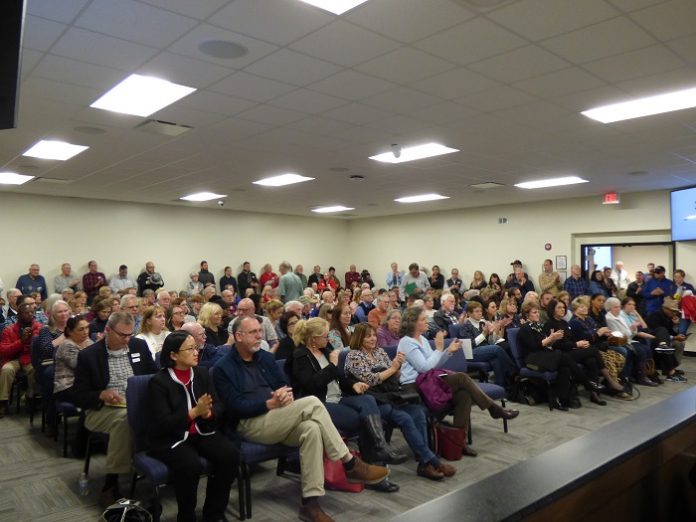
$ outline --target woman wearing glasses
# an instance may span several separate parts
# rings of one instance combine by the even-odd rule
[[[229,498],[230,488],[236,474],[238,458],[238,453],[231,441],[216,431],[216,425],[222,416],[222,402],[218,400],[207,369],[198,368],[198,353],[193,337],[184,331],[177,331],[170,334],[163,343],[161,362],[162,368],[148,383],[147,416],[149,420],[147,434],[148,454],[166,464],[174,481],[178,508],[177,522],[196,521],[197,488],[202,470],[199,457],[207,458],[212,468],[207,480],[206,495],[203,510],[203,520],[217,521],[225,520],[224,514]]]

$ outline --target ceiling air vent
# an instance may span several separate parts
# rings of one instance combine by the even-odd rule
[[[505,185],[499,183],[491,182],[485,182],[481,183],[470,185],[470,188],[481,190],[489,190],[504,187]]]
[[[135,129],[147,132],[174,137],[178,136],[192,129],[193,127],[160,120],[149,119],[133,128]]]
[[[56,184],[69,184],[73,182],[73,180],[65,179],[54,178],[42,177],[38,177],[33,180],[33,182],[43,183]]]

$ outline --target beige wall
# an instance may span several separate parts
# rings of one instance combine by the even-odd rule
[[[520,258],[535,281],[545,258],[566,255],[569,265],[580,260],[580,243],[669,241],[669,192],[623,194],[620,207],[602,206],[596,197],[377,218],[345,220],[244,213],[218,209],[203,209],[0,193],[0,209],[4,222],[0,274],[7,290],[34,260],[39,263],[50,288],[62,262],[70,261],[79,274],[86,272],[86,262],[94,257],[107,276],[111,276],[122,262],[129,266],[131,275],[137,276],[146,260],[153,260],[165,279],[167,289],[181,289],[187,283],[189,274],[204,257],[218,278],[224,265],[232,265],[236,274],[243,259],[249,260],[256,272],[265,261],[276,265],[284,259],[304,265],[307,275],[317,263],[324,268],[335,264],[340,278],[351,263],[368,268],[378,284],[382,284],[390,263],[396,260],[404,269],[412,260],[428,267],[438,263],[447,275],[452,267],[458,267],[468,283],[475,269],[483,269],[487,276],[495,270],[503,277],[510,271],[509,261]],[[696,246],[692,243],[678,243],[676,264],[696,274]],[[498,217],[508,217],[508,225],[498,225]],[[545,252],[544,243],[551,243],[553,249]]]
[[[369,268],[376,280],[383,281],[391,261],[397,261],[403,270],[413,260],[426,267],[438,264],[447,275],[452,267],[459,267],[463,280],[469,282],[475,269],[482,269],[487,278],[493,271],[504,277],[510,272],[510,262],[519,258],[536,283],[544,259],[562,255],[567,256],[568,266],[580,262],[580,244],[596,242],[653,241],[669,241],[669,195],[666,191],[645,193],[623,194],[621,206],[603,206],[597,197],[549,201],[533,204],[510,205],[371,219],[352,219],[349,228],[349,243],[361,245],[355,249],[357,261]],[[498,225],[498,217],[508,217],[508,225]],[[551,251],[544,250],[545,243],[551,243]]]
[[[624,261],[624,266],[628,273],[631,280],[634,280],[636,271],[640,270],[644,272],[647,271],[647,263],[652,261],[656,265],[662,265],[667,269],[669,278],[673,270],[672,265],[672,248],[668,245],[648,245],[644,246],[624,247],[614,247],[613,252],[613,256],[614,262],[620,261]]]
[[[110,277],[122,263],[128,264],[130,276],[138,276],[147,260],[152,260],[163,277],[167,289],[183,289],[188,281],[188,273],[198,271],[200,261],[205,258],[218,279],[225,265],[231,265],[236,276],[242,261],[248,260],[257,272],[264,263],[271,262],[275,268],[285,259],[294,264],[303,263],[308,274],[317,262],[323,267],[345,258],[347,222],[340,220],[242,213],[219,209],[200,209],[175,206],[134,204],[100,200],[35,196],[0,193],[0,213],[3,219],[2,250],[0,257],[0,275],[7,289],[14,286],[18,276],[27,272],[30,263],[38,262],[49,286],[49,291],[53,291],[53,278],[59,273],[62,262],[71,262],[79,276],[87,271],[87,261],[95,259],[106,276]]]

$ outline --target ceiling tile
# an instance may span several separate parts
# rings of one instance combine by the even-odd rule
[[[65,23],[70,23],[80,11],[90,0],[62,0],[58,2],[55,0],[32,0],[27,3],[27,14],[35,15]]]
[[[283,125],[304,118],[305,115],[298,112],[271,106],[264,104],[238,114],[235,118],[239,118],[269,125]]]
[[[616,16],[618,12],[604,0],[527,0],[523,2],[517,2],[489,13],[489,17],[500,24],[532,41],[537,41],[587,26]]]
[[[647,46],[655,44],[656,40],[634,23],[622,16],[605,22],[544,41],[541,45],[574,63],[580,64]]]
[[[452,99],[460,97],[468,93],[476,92],[493,88],[499,85],[496,81],[484,77],[472,71],[462,68],[457,68],[441,74],[423,79],[410,85],[413,88],[444,99]]]
[[[414,42],[469,19],[475,16],[473,12],[455,4],[449,0],[429,0],[425,3],[421,0],[381,0],[368,3],[343,16],[348,20],[379,33],[403,42]]]
[[[336,73],[341,70],[338,66],[285,49],[282,49],[246,68],[248,72],[271,79],[300,86],[304,86]]]
[[[99,90],[91,88],[73,85],[36,77],[31,77],[22,84],[22,96],[46,98],[72,105],[81,106],[87,106],[97,99],[101,93]]]
[[[409,113],[412,117],[432,123],[439,124],[446,124],[455,121],[461,121],[477,113],[477,111],[459,104],[451,102],[445,102],[416,110]]]
[[[521,47],[528,43],[525,40],[485,19],[477,18],[437,34],[414,45],[435,55],[463,65]]]
[[[396,42],[375,33],[346,22],[338,20],[314,32],[292,44],[291,48],[308,55],[347,67],[351,67],[393,50],[401,45]]]
[[[500,86],[464,96],[456,100],[456,101],[476,110],[487,112],[495,111],[516,106],[535,101],[538,99],[518,89],[508,86]]]
[[[696,35],[689,36],[670,41],[666,45],[669,47],[688,63],[692,64],[696,63]]]
[[[304,89],[299,89],[275,99],[271,102],[272,105],[293,110],[312,114],[319,113],[347,104],[345,100],[311,91]]]
[[[142,44],[160,48],[167,46],[194,27],[198,22],[189,18],[147,5],[129,0],[120,0],[116,2],[109,0],[94,0],[75,22],[76,26]]]
[[[32,73],[34,69],[44,56],[44,53],[28,49],[22,49],[22,55],[21,70],[22,78],[26,77]]]
[[[689,0],[674,0],[663,3],[635,12],[631,15],[633,19],[661,40],[671,40],[683,36],[690,35],[696,33],[696,2]]]
[[[191,0],[140,0],[143,2],[154,6],[163,8],[184,15],[201,20],[208,17],[221,7],[231,0],[196,0],[192,3]]]
[[[345,70],[334,75],[309,85],[308,87],[312,90],[351,100],[357,101],[386,90],[396,87],[396,85],[381,79],[366,75],[356,71],[350,70]]]
[[[453,65],[415,49],[404,47],[356,67],[357,70],[391,81],[404,84],[412,82],[452,69]]]
[[[249,101],[204,90],[199,90],[176,102],[176,105],[183,108],[192,109],[212,113],[218,113],[226,116],[230,116],[251,108],[255,106],[255,102]]]
[[[264,57],[276,50],[276,46],[265,42],[207,24],[201,24],[170,46],[168,50],[175,53],[214,63],[229,68],[240,69]],[[213,40],[220,40],[235,43],[245,47],[248,51],[246,55],[236,58],[219,58],[205,54],[199,50],[199,44]]]
[[[623,81],[668,71],[684,67],[685,63],[664,45],[656,45],[649,47],[585,64],[584,68],[596,75],[611,83],[617,83]]]
[[[166,52],[157,55],[151,60],[138,69],[137,73],[160,77],[176,83],[198,88],[203,88],[226,77],[232,73],[231,70],[214,64]]]
[[[381,118],[385,118],[393,116],[393,114],[373,107],[357,103],[352,103],[326,112],[324,116],[336,119],[357,125],[363,125],[367,123]]]
[[[244,34],[253,35],[257,38],[281,45],[286,45],[316,30],[332,21],[336,17],[298,1],[254,0],[235,0],[215,14],[209,21],[213,24]]]
[[[209,90],[260,102],[264,102],[296,89],[296,87],[290,85],[259,77],[243,72],[238,72],[209,87]]]
[[[568,63],[554,55],[536,46],[532,45],[470,65],[470,68],[480,73],[505,83],[518,81],[566,68]]]
[[[633,11],[657,4],[666,1],[664,0],[608,0],[610,3],[623,11],[628,12]]]
[[[48,54],[35,69],[33,74],[37,76],[62,82],[105,90],[111,87],[123,79],[124,75],[122,71],[74,60],[59,56]]]
[[[563,70],[515,83],[514,86],[535,96],[542,97],[550,97],[563,95],[599,87],[604,85],[604,82],[579,68],[569,68]]]
[[[48,51],[51,47],[61,35],[67,29],[66,25],[34,16],[26,16],[22,45],[27,48],[40,51]]]
[[[52,49],[52,53],[59,55],[100,65],[128,70],[134,69],[149,59],[157,52],[155,49],[77,28],[72,28],[61,37]]]
[[[680,69],[618,83],[617,87],[625,90],[632,96],[645,96],[663,93],[681,89],[692,88],[696,85],[696,71],[691,67],[686,67]]]
[[[594,107],[625,101],[627,96],[626,92],[614,86],[607,86],[562,96],[553,99],[552,102],[573,111],[580,112],[587,110]]]
[[[351,124],[333,119],[326,118],[321,116],[311,116],[304,119],[289,123],[287,127],[297,128],[309,132],[324,134],[334,133],[340,131],[350,128]]]
[[[440,100],[432,96],[407,88],[398,88],[393,90],[387,91],[373,96],[363,100],[364,104],[373,106],[396,113],[408,113],[413,110],[437,104]]]

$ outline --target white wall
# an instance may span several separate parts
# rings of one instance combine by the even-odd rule
[[[383,281],[391,261],[397,261],[403,270],[413,261],[428,268],[437,263],[447,275],[452,267],[459,267],[463,280],[469,282],[475,269],[482,269],[487,278],[493,270],[504,278],[510,271],[510,262],[520,258],[536,284],[544,259],[562,255],[567,256],[568,266],[580,262],[580,244],[589,242],[658,241],[669,240],[669,192],[650,192],[646,193],[622,194],[621,206],[603,206],[598,197],[559,200],[536,203],[467,209],[371,219],[353,219],[349,226],[349,243],[357,245],[354,251],[360,255],[356,260],[360,266],[367,266],[376,280]],[[498,217],[508,217],[508,225],[498,225]],[[551,251],[545,250],[545,243],[551,243]]]
[[[137,276],[146,260],[153,260],[164,277],[167,289],[181,289],[187,283],[189,271],[197,270],[200,261],[205,258],[218,279],[224,265],[232,265],[236,274],[242,261],[249,260],[256,272],[265,261],[277,266],[283,259],[304,265],[307,275],[315,264],[335,266],[340,278],[350,263],[369,269],[377,283],[381,284],[392,260],[397,261],[404,270],[412,260],[428,267],[438,263],[446,274],[456,265],[468,283],[474,270],[496,271],[503,277],[509,273],[511,260],[521,258],[535,283],[544,259],[565,254],[569,264],[579,262],[580,243],[669,241],[669,192],[622,194],[622,204],[618,207],[602,206],[596,197],[377,218],[343,220],[244,213],[218,209],[198,209],[175,206],[134,204],[109,201],[24,195],[0,192],[0,214],[3,220],[3,246],[0,255],[0,274],[7,288],[13,286],[18,276],[26,272],[30,263],[38,262],[50,288],[62,262],[70,261],[78,274],[85,273],[88,260],[96,259],[107,276],[113,275],[120,263],[128,264],[131,275]],[[676,265],[696,274],[696,243],[678,243]],[[508,217],[508,225],[498,225],[498,217]],[[545,243],[552,243],[551,251],[544,250]]]
[[[2,249],[0,253],[0,275],[7,289],[13,287],[19,275],[26,273],[31,262],[38,262],[52,292],[54,277],[59,274],[62,262],[70,262],[78,275],[85,273],[89,259],[95,259],[108,278],[124,263],[129,266],[129,275],[136,277],[144,269],[145,261],[152,260],[163,277],[167,289],[183,289],[188,281],[188,274],[199,269],[200,260],[206,259],[218,280],[225,265],[232,265],[235,276],[244,260],[249,260],[257,274],[264,263],[271,262],[275,268],[285,259],[294,264],[304,264],[306,274],[311,272],[313,264],[320,264],[324,268],[345,258],[347,223],[343,220],[233,212],[228,210],[185,208],[177,206],[133,204],[110,201],[24,195],[0,192],[0,215],[2,219]]]
[[[673,271],[672,264],[671,247],[668,245],[645,245],[647,246],[624,247],[614,247],[613,254],[614,262],[619,261],[623,261],[630,279],[634,280],[636,271],[647,271],[647,263],[652,262],[656,265],[662,265],[667,269],[667,273],[670,278]]]

